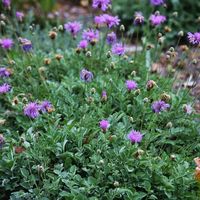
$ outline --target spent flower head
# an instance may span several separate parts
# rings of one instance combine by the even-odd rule
[[[142,25],[144,22],[144,15],[143,17],[142,12],[136,12],[134,16],[134,24],[137,25]]]
[[[22,22],[24,17],[24,13],[19,11],[16,11],[16,17],[18,21]]]
[[[82,69],[80,73],[80,77],[82,81],[83,80],[85,82],[91,82],[93,78],[93,73],[85,69]]]
[[[153,111],[153,112],[158,113],[159,113],[168,109],[169,107],[170,109],[170,105],[165,102],[165,101],[160,100],[158,101],[153,102],[152,107],[151,107]]]
[[[0,77],[9,77],[11,74],[9,70],[7,68],[3,67],[1,68],[0,69]]]

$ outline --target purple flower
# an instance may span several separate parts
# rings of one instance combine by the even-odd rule
[[[155,6],[158,6],[164,4],[164,0],[150,0],[150,3]]]
[[[196,45],[200,44],[200,32],[198,32],[194,33],[194,34],[189,32],[187,35],[188,35],[189,42],[194,45],[195,45],[198,44]]]
[[[93,78],[93,73],[85,69],[82,69],[80,73],[80,76],[81,80],[85,81],[86,82],[91,82]]]
[[[11,4],[11,0],[2,0],[2,3],[4,7],[9,8]]]
[[[113,45],[112,49],[112,53],[116,55],[119,55],[120,56],[125,54],[125,48],[124,47],[121,43],[117,43]]]
[[[143,135],[138,131],[133,130],[127,135],[129,136],[127,136],[129,140],[133,143],[137,143],[141,142]]]
[[[87,42],[91,42],[98,41],[99,37],[99,32],[97,30],[91,29],[87,29],[86,31],[85,29],[82,35],[82,37],[83,39],[89,41]]]
[[[113,45],[117,40],[117,37],[115,33],[113,32],[112,32],[108,34],[106,40],[109,45]]]
[[[158,13],[154,14],[153,13],[150,17],[150,21],[152,25],[153,26],[157,26],[165,22],[166,20],[166,16],[162,15],[161,15]]]
[[[106,11],[107,10],[110,3],[110,0],[93,0],[93,2],[92,7],[95,8],[99,8],[103,11]]]
[[[99,123],[100,128],[104,131],[102,132],[106,132],[109,127],[110,127],[110,124],[108,120],[101,120]]]
[[[4,68],[0,68],[0,77],[9,77],[11,73],[10,72],[9,70],[3,67]]]
[[[119,20],[118,16],[113,16],[106,14],[102,15],[102,18],[104,18],[104,23],[110,28],[114,27],[118,25],[119,25],[120,19]]]
[[[73,22],[69,22],[66,24],[64,24],[64,26],[65,30],[66,30],[71,33],[73,37],[76,37],[77,33],[80,31],[82,26],[79,22],[75,21]]]
[[[2,85],[0,85],[0,94],[4,94],[10,91],[11,90],[11,86],[9,84],[5,83]]]
[[[19,40],[21,44],[22,48],[24,52],[30,52],[32,49],[32,42],[29,40],[25,38],[19,38]]]
[[[81,40],[79,44],[78,43],[78,48],[85,49],[88,47],[88,41],[86,40]]]
[[[137,12],[135,13],[134,24],[137,25],[142,25],[144,22],[144,17],[141,12]]]
[[[101,100],[103,101],[107,101],[108,96],[107,98],[107,92],[106,91],[102,91]]]
[[[192,106],[187,104],[183,106],[184,112],[189,115],[192,114],[193,110]]]
[[[28,116],[29,118],[33,118],[33,119],[38,117],[39,116],[40,104],[39,106],[36,102],[32,102],[27,105],[26,106],[24,109],[24,115]]]
[[[126,82],[126,86],[128,91],[135,90],[137,87],[137,83],[135,81],[131,80],[127,80]]]
[[[2,134],[0,134],[0,148],[2,148],[4,143],[5,143],[5,140]]]
[[[22,12],[17,11],[16,14],[16,16],[17,20],[21,22],[22,21],[24,17],[24,13]]]
[[[94,21],[94,22],[98,27],[104,25],[105,21],[104,16],[102,15],[98,16],[95,16]]]
[[[0,44],[3,49],[11,49],[11,48],[13,45],[13,40],[8,38],[3,38],[5,39],[0,39]]]
[[[153,102],[152,107],[151,107],[153,111],[153,112],[158,113],[162,112],[162,111],[166,110],[171,106],[164,101],[160,100],[158,101]]]
[[[42,101],[40,105],[38,106],[40,106],[40,110],[42,113],[46,113],[47,112],[51,109],[52,109],[52,105],[49,101],[45,100],[43,101]]]

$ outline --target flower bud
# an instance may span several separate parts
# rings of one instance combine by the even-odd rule
[[[91,90],[90,90],[92,94],[95,94],[96,93],[96,89],[95,88],[91,88]]]
[[[118,181],[116,181],[112,184],[116,187],[120,187],[118,186],[120,185]]]
[[[58,31],[63,31],[64,30],[63,25],[59,25],[58,27]]]
[[[91,57],[92,55],[91,51],[87,51],[85,55],[87,56],[85,57]]]
[[[103,159],[99,161],[99,164],[103,165],[104,164],[104,160]]]
[[[47,65],[49,65],[51,63],[51,59],[47,58],[44,59],[44,64]]]
[[[4,125],[6,121],[5,119],[0,119],[0,125]]]
[[[125,31],[125,26],[123,25],[120,26],[120,31],[123,32]]]
[[[166,125],[167,128],[172,128],[173,126],[172,122],[168,122]]]
[[[176,155],[172,154],[171,153],[170,158],[171,160],[175,160],[176,159]]]
[[[109,58],[110,58],[112,54],[111,55],[111,51],[108,51],[106,55],[108,59]]]
[[[56,60],[60,61],[63,57],[61,54],[58,54],[55,56]]]
[[[183,37],[184,36],[184,32],[183,31],[179,31],[178,34],[179,37]]]
[[[131,73],[132,74],[130,75],[135,77],[136,75],[136,71],[132,71]]]

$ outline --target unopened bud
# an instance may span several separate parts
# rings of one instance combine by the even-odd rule
[[[124,32],[125,30],[125,26],[123,25],[120,26],[120,31]]]

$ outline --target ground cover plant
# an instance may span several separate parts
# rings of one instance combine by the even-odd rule
[[[186,88],[175,89],[172,87],[176,78],[172,65],[176,56],[176,44],[168,49],[165,54],[168,59],[169,72],[166,78],[150,73],[152,64],[160,56],[165,36],[163,31],[164,23],[167,23],[167,17],[158,12],[152,13],[149,20],[143,17],[141,12],[136,13],[133,20],[133,24],[138,30],[146,22],[149,29],[145,40],[137,41],[142,47],[142,51],[128,52],[126,46],[128,39],[123,37],[125,28],[118,17],[112,15],[111,8],[109,0],[93,0],[91,7],[100,13],[94,17],[94,22],[86,24],[76,21],[69,21],[62,25],[58,22],[57,26],[51,28],[47,21],[45,29],[41,29],[34,21],[34,16],[28,13],[25,15],[20,11],[15,12],[10,0],[2,0],[0,44],[1,48],[0,73],[0,122],[1,126],[0,145],[0,199],[39,199],[43,200],[52,199],[74,199],[81,200],[88,199],[92,200],[101,199],[129,199],[133,200],[146,199],[195,200],[199,198],[200,164],[199,153],[200,149],[199,124],[199,116],[193,108],[194,98],[189,95],[190,89]],[[200,42],[199,32],[187,34],[189,47],[197,49]],[[198,57],[193,60],[189,60],[188,65],[198,61]],[[182,56],[182,60],[187,53],[184,49]],[[156,4],[163,1],[151,1]]]

